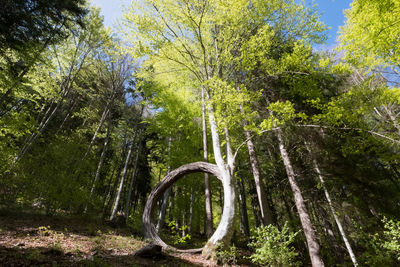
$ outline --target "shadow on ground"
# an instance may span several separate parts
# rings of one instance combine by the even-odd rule
[[[0,246],[0,265],[5,266],[84,266],[161,266],[201,266],[170,256],[165,256],[161,258],[151,260],[132,256],[133,255],[124,255],[120,256],[112,255],[107,255],[107,251],[100,251],[98,255],[94,255],[86,259],[82,259],[71,253],[65,253],[55,248],[40,247],[30,248],[17,247],[11,248]]]

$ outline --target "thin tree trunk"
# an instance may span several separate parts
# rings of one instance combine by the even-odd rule
[[[251,202],[251,206],[255,222],[256,227],[258,227],[262,225],[262,223],[260,207],[258,200],[257,191],[256,193],[255,185],[252,181],[248,181],[249,191]]]
[[[253,175],[258,199],[258,202],[260,206],[261,218],[264,225],[268,225],[273,223],[272,213],[267,202],[267,198],[265,192],[265,186],[263,182],[260,177],[260,172],[258,159],[255,150],[254,144],[252,140],[251,135],[249,131],[245,130],[245,135],[247,139],[247,146]]]
[[[166,212],[168,201],[171,190],[171,187],[169,187],[164,194],[163,197],[160,209],[158,222],[156,228],[157,232],[161,229],[162,229]],[[171,168],[170,163],[170,159],[171,155],[170,154],[172,138],[170,136],[168,139],[168,163],[167,174],[170,172]]]
[[[195,202],[195,195],[193,191],[193,188],[191,191],[190,206],[189,211],[188,228],[188,233],[192,233],[192,229],[193,213],[193,209]]]
[[[132,177],[130,183],[127,200],[125,207],[125,211],[124,214],[127,219],[129,216],[130,207],[131,203],[131,198],[133,186],[136,176],[138,169],[138,162],[141,149],[141,138],[140,138],[136,154],[134,166],[134,170],[132,174]]]
[[[122,151],[121,156],[121,161],[118,167],[117,173],[113,184],[112,186],[113,187],[109,187],[107,195],[104,202],[103,217],[105,217],[109,215],[105,213],[110,210],[115,193],[117,189],[119,178],[120,175],[122,171],[124,164],[122,156],[124,155],[124,151]],[[111,186],[112,180],[113,176],[114,178],[114,174],[115,168],[110,178],[110,183],[109,185]]]
[[[182,235],[180,236],[185,237],[187,233],[187,230],[185,226],[186,226],[186,219],[187,215],[186,208],[182,215]],[[177,226],[178,230],[180,229]]]
[[[61,105],[63,101],[68,94],[70,90],[66,90],[62,95],[61,99],[60,100],[48,116],[43,118],[41,123],[38,128],[37,132],[31,134],[31,135],[27,140],[14,160],[14,163],[20,160],[31,147],[34,142],[40,134],[42,134],[48,125],[51,120],[54,116]],[[46,113],[47,115],[50,111],[51,109],[51,105]]]
[[[291,188],[293,192],[296,206],[307,242],[310,257],[311,261],[313,267],[320,267],[324,266],[320,253],[320,248],[315,231],[314,229],[307,211],[306,206],[299,187],[297,183],[294,171],[288,154],[284,145],[281,128],[276,131],[279,142],[279,147],[289,181]]]
[[[124,167],[119,187],[117,193],[116,197],[110,218],[110,221],[113,221],[114,217],[115,218],[119,203],[121,195],[122,190],[124,185],[124,182],[127,171],[128,165],[130,160],[131,154],[133,147],[133,141],[130,145],[126,158]]]
[[[90,192],[88,202],[90,202],[92,196],[95,189],[95,187],[100,176],[101,169],[104,161],[106,152],[107,150],[110,137],[110,130],[111,126],[109,123],[107,130],[107,134],[104,143],[102,151],[95,175]],[[88,204],[86,204],[84,212],[85,213],[87,212]]]
[[[241,223],[243,232],[245,235],[247,240],[251,239],[250,238],[250,232],[248,216],[247,212],[246,197],[245,191],[244,184],[242,179],[238,179],[236,180],[239,191],[238,197],[239,203],[239,210],[241,219]]]
[[[90,151],[91,147],[92,147],[101,128],[108,115],[110,110],[106,107],[103,112],[98,126],[95,131],[95,133],[94,133],[90,143],[82,159],[82,160],[85,159]]]
[[[206,218],[205,222],[206,226],[205,228],[206,230],[206,234],[207,238],[210,238],[212,234],[213,230],[213,220],[212,207],[211,192],[209,179],[209,175],[208,173],[204,173],[205,191],[205,208]],[[203,156],[204,162],[208,162],[208,154],[207,135],[206,114],[205,105],[204,92],[204,88],[203,86],[201,87],[202,91],[201,93],[202,99],[202,124],[203,146]]]
[[[316,160],[311,150],[310,146],[306,142],[306,147],[309,152],[311,156],[314,167],[314,169],[318,176],[320,182],[324,191],[325,196],[332,213],[333,216],[338,227],[341,237],[342,237],[354,266],[358,266],[358,263],[355,256],[350,243],[348,239],[341,223],[338,217],[335,209],[332,203],[330,195],[325,184],[325,182]]]
[[[74,99],[72,104],[67,114],[64,118],[58,130],[57,130],[55,135],[56,135],[61,131],[64,126],[64,125],[70,117],[73,112],[75,107],[78,102],[78,100]]]
[[[260,207],[261,217],[263,225],[268,225],[273,223],[272,213],[267,202],[267,198],[266,196],[264,183],[261,179],[259,164],[251,134],[249,131],[244,129],[249,156],[250,160],[251,168],[253,175],[257,193],[258,201]],[[240,110],[243,116],[244,114],[244,110],[242,105],[240,105]],[[240,94],[240,88],[238,84],[236,84],[236,89]],[[248,121],[243,121],[244,126],[248,125]]]

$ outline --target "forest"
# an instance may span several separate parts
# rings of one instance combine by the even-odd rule
[[[133,0],[125,7],[117,30],[106,27],[99,8],[85,0],[2,0],[0,11],[0,266],[367,266],[400,266],[400,0],[354,0],[344,12],[345,21],[338,34],[338,46],[332,50],[315,48],[327,40],[328,25],[321,20],[321,12],[315,2],[291,0]]]

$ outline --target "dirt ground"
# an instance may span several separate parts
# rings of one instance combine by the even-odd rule
[[[156,259],[145,259],[133,256],[134,252],[146,245],[140,236],[132,234],[129,228],[115,229],[105,224],[80,217],[64,216],[56,216],[50,217],[36,213],[28,212],[1,212],[0,214],[0,266],[218,266],[211,261],[206,261],[198,254],[169,254]]]

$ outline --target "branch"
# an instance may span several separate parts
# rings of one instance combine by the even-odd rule
[[[391,141],[399,145],[400,145],[400,141],[399,141],[387,136],[371,130],[367,130],[359,128],[345,127],[335,127],[331,126],[315,125],[296,125],[294,126],[299,127],[320,128],[327,129],[350,130],[354,130],[368,133]],[[243,141],[237,148],[233,156],[234,161],[241,147],[256,135],[253,135]],[[280,127],[275,127],[275,128],[264,130],[259,133],[263,133],[273,131],[275,131],[282,128]]]
[[[367,130],[359,128],[347,127],[336,127],[317,125],[295,125],[298,127],[302,127],[319,128],[330,129],[349,130],[354,130],[369,133],[372,135],[375,135],[380,137],[391,141],[400,145],[400,141],[396,140],[392,138],[379,133],[371,130]]]

